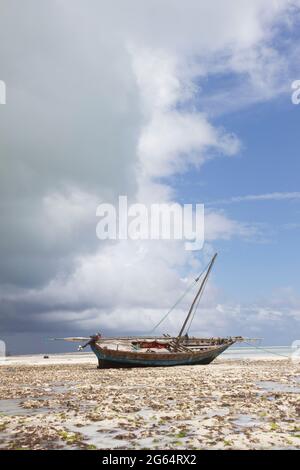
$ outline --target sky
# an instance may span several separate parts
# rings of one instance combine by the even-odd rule
[[[287,345],[300,338],[299,250],[300,216],[299,158],[298,154],[300,106],[292,103],[292,83],[300,78],[300,2],[296,0],[223,0],[175,0],[73,1],[0,0],[0,79],[6,83],[6,104],[0,104],[0,336],[12,354],[73,350],[75,345],[48,341],[53,336],[91,335],[100,330],[104,335],[147,334],[182,294],[216,251],[218,257],[190,333],[202,336],[242,335],[263,338],[264,345]],[[186,251],[181,240],[99,240],[96,236],[96,208],[101,203],[116,204],[119,195],[126,195],[131,203],[203,203],[205,207],[205,241],[202,251]],[[195,292],[190,292],[156,332],[177,334]]]

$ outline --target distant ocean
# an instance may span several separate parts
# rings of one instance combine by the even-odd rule
[[[246,358],[265,357],[270,357],[274,356],[274,358],[279,356],[284,357],[290,357],[298,350],[289,346],[262,346],[252,347],[248,347],[232,347],[227,350],[223,352],[222,356],[226,356],[227,358],[238,359]]]

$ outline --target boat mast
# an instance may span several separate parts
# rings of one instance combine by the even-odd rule
[[[206,273],[203,279],[199,289],[192,303],[187,316],[178,335],[179,339],[182,335],[190,318],[197,300],[202,292],[204,288],[206,281],[207,280],[214,263],[217,256],[216,252],[210,263]]]

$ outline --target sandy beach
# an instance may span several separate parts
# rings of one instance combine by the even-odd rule
[[[221,358],[207,366],[188,366],[171,368],[141,369],[97,370],[94,356],[89,353],[79,355],[73,354],[54,355],[45,360],[42,356],[28,356],[8,358],[0,363],[0,449],[241,449],[300,449],[300,364],[284,358],[245,359],[237,360]]]

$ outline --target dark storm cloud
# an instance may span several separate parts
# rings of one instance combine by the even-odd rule
[[[95,235],[95,212],[97,203],[103,198],[112,199],[118,193],[134,191],[134,177],[135,149],[138,132],[138,116],[136,92],[127,51],[119,52],[120,44],[111,32],[110,41],[106,39],[105,22],[94,20],[91,14],[88,22],[77,16],[76,11],[65,11],[60,2],[41,2],[32,0],[25,3],[14,1],[1,1],[0,32],[0,52],[1,76],[7,84],[8,94],[7,105],[1,107],[0,145],[1,157],[0,190],[1,231],[0,242],[0,281],[25,286],[42,285],[58,272],[70,269],[74,253],[87,252],[95,249],[97,242]],[[68,235],[61,233],[45,208],[45,198],[57,191],[65,191],[65,187],[93,194],[93,205],[87,208],[87,214],[82,224],[78,223]],[[70,215],[58,212],[58,218]]]

